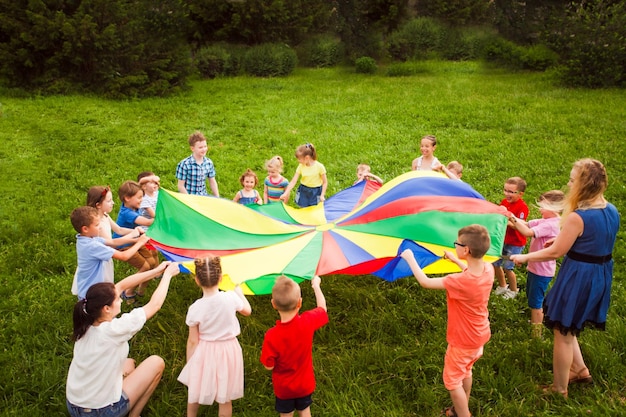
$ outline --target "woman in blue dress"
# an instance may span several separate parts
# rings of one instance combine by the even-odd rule
[[[620,221],[618,210],[604,199],[604,195],[608,182],[605,168],[601,162],[588,158],[577,161],[571,170],[560,232],[551,245],[539,251],[521,255],[514,255],[510,258],[520,265],[529,261],[545,261],[565,256],[554,284],[544,301],[544,325],[553,330],[554,336],[553,363],[553,382],[550,389],[567,397],[569,383],[592,383],[592,377],[584,361],[577,338],[584,327],[591,326],[604,330],[609,305],[613,271],[612,253]]]

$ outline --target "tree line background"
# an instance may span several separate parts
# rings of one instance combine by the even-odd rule
[[[0,83],[6,87],[41,93],[92,92],[111,97],[133,97],[166,95],[185,88],[190,77],[197,75],[208,77],[248,74],[262,76],[277,76],[289,74],[297,64],[316,67],[346,64],[359,66],[367,58],[363,72],[373,72],[377,63],[389,66],[389,75],[404,75],[409,67],[396,64],[431,58],[460,60],[481,59],[514,69],[553,70],[558,81],[568,86],[597,87],[624,87],[626,79],[626,4],[618,0],[567,1],[563,0],[160,0],[0,0]]]

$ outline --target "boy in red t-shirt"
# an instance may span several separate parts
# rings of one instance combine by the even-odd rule
[[[448,344],[444,362],[443,377],[445,387],[449,392],[453,405],[443,410],[444,416],[471,417],[469,402],[472,384],[472,365],[483,355],[483,348],[491,336],[488,314],[488,302],[494,278],[494,270],[492,265],[482,260],[490,245],[490,237],[486,227],[476,224],[460,228],[457,239],[454,243],[456,256],[446,250],[444,258],[453,262],[461,268],[462,272],[448,275],[441,278],[428,278],[417,263],[412,250],[405,250],[401,255],[407,262],[420,285],[424,288],[446,290],[448,314],[446,339]],[[460,261],[465,260],[467,265]]]
[[[294,410],[298,410],[298,414],[302,417],[311,415],[310,408],[312,401],[312,395],[315,389],[315,381],[312,357],[312,348],[314,332],[328,323],[328,317],[325,298],[320,287],[321,281],[320,277],[316,276],[310,281],[316,298],[317,308],[298,314],[302,304],[300,288],[296,282],[284,276],[280,276],[272,288],[272,305],[278,312],[280,317],[275,326],[267,331],[264,338],[260,360],[267,369],[272,371],[272,381],[276,398],[275,408],[281,417],[293,416]]]
[[[522,198],[526,188],[526,183],[521,177],[512,177],[506,180],[503,190],[505,197],[499,205],[506,207],[511,215],[506,231],[502,254],[502,258],[497,261],[493,264],[495,269],[495,276],[498,282],[498,286],[495,291],[495,295],[500,295],[506,299],[511,299],[516,297],[519,292],[517,285],[516,276],[514,271],[515,263],[508,258],[512,255],[521,254],[527,242],[527,238],[515,228],[513,223],[516,218],[527,221],[529,211],[528,207]],[[505,284],[508,280],[509,285]]]

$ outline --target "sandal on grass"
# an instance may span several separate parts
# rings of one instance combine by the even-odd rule
[[[457,417],[457,415],[455,411],[454,406],[449,406],[451,407],[446,407],[446,408],[442,410],[442,415],[448,417]],[[471,413],[470,416],[471,417],[472,417]]]
[[[457,417],[457,415],[455,411],[454,406],[449,406],[451,407],[447,407],[442,410],[442,415],[448,417]]]
[[[125,291],[120,294],[120,295],[123,300],[128,304],[130,305],[135,303],[136,301],[136,294],[128,295],[127,295]]]
[[[593,382],[593,379],[589,372],[588,368],[584,368],[575,375],[569,378],[569,384],[589,384]]]
[[[542,390],[544,394],[559,394],[563,396],[566,400],[568,397],[568,392],[567,390],[563,391],[559,391],[555,388],[553,384],[548,385],[542,386]]]

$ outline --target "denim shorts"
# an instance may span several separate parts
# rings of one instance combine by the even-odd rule
[[[306,396],[293,399],[288,399],[286,400],[276,397],[275,408],[277,412],[285,414],[290,413],[295,410],[301,411],[311,406],[312,402],[312,393]]]
[[[507,257],[513,255],[521,254],[525,246],[517,246],[505,244],[502,251],[502,255]],[[514,270],[515,266],[514,262],[508,259],[504,259],[500,258],[492,264],[496,267],[501,267],[506,270]]]
[[[321,194],[322,190],[322,186],[316,187],[311,188],[300,184],[297,190],[295,198],[295,202],[298,206],[302,208],[317,205],[320,201]]]
[[[537,275],[527,270],[527,281],[526,288],[528,303],[529,308],[534,309],[541,309],[542,307],[546,292],[551,281],[553,277],[548,277]]]
[[[125,392],[122,391],[122,395],[119,401],[108,406],[97,409],[93,409],[75,406],[66,400],[67,406],[70,416],[75,417],[122,417],[128,415],[130,409],[130,405],[128,397]]]

